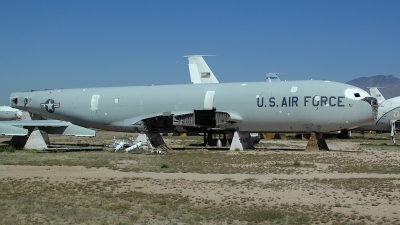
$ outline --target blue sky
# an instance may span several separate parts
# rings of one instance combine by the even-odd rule
[[[277,1],[239,0],[185,1],[181,0],[111,1],[98,0],[34,1],[2,0],[0,4],[0,105],[9,105],[10,92],[62,88],[79,88],[84,87],[190,83],[187,61],[183,56],[193,54],[211,54],[217,57],[206,57],[207,62],[220,82],[265,81],[265,74],[271,72],[285,73],[280,77],[287,80],[322,79],[344,82],[363,76],[384,75],[400,76],[400,1],[338,0],[281,0]]]

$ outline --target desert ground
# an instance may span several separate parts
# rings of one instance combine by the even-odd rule
[[[170,154],[142,154],[115,152],[110,146],[114,137],[127,140],[134,134],[99,131],[95,137],[72,137],[49,135],[52,145],[67,146],[72,145],[104,147],[102,151],[56,151],[43,153],[31,150],[16,150],[6,146],[11,137],[5,136],[0,137],[0,184],[0,224],[400,224],[400,147],[392,142],[388,134],[364,134],[354,133],[351,139],[326,139],[331,151],[304,152],[307,141],[297,139],[288,133],[287,140],[261,140],[254,150],[230,151],[226,148],[203,148],[201,136],[169,136],[163,138],[174,151]]]

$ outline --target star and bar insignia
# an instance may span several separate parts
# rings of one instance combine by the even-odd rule
[[[60,103],[56,103],[53,99],[48,99],[45,103],[41,103],[41,108],[45,108],[49,113],[54,113],[55,109],[56,108],[60,108]]]

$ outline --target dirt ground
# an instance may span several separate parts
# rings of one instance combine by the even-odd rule
[[[128,178],[144,178],[125,182],[124,184],[110,191],[116,193],[131,189],[150,194],[178,194],[194,200],[211,200],[223,207],[229,201],[234,202],[239,199],[253,199],[244,203],[261,206],[265,204],[278,207],[287,206],[294,207],[299,206],[303,212],[308,213],[315,212],[317,207],[331,215],[341,215],[347,218],[338,223],[349,224],[400,224],[400,175],[399,171],[400,155],[400,148],[392,143],[386,138],[371,138],[347,140],[333,139],[326,140],[331,151],[313,152],[306,152],[299,150],[304,148],[308,142],[296,139],[282,140],[262,140],[257,150],[245,151],[244,153],[223,149],[221,153],[233,156],[240,154],[255,154],[266,157],[278,154],[284,157],[309,157],[321,158],[329,156],[335,161],[316,161],[313,168],[301,168],[292,174],[284,171],[279,173],[263,174],[240,173],[230,174],[183,172],[170,173],[156,172],[126,172],[105,168],[88,168],[81,166],[37,166],[15,165],[0,165],[0,179],[18,179],[33,178],[51,183],[62,182],[82,182],[86,180],[122,180]],[[58,136],[49,137],[53,143],[64,144],[68,143],[91,144],[99,146],[111,145],[114,135],[122,139],[127,139],[132,134],[107,132],[100,131],[95,138],[81,138]],[[341,172],[329,170],[332,165],[339,166],[341,161],[352,161],[356,162],[373,163],[379,161],[385,166],[395,167],[397,172]],[[166,141],[169,145],[182,147],[184,141],[201,142],[202,137],[167,137]],[[323,220],[321,215],[310,222],[316,224],[335,224],[332,219]],[[123,160],[119,162],[120,167],[128,166],[137,162]],[[183,148],[190,151],[197,148],[186,144]],[[251,185],[239,185],[245,181],[252,181]],[[8,141],[10,137],[1,137],[0,142]],[[364,182],[359,189],[357,182]],[[226,180],[236,181],[230,185]],[[294,152],[286,149],[296,149]],[[255,166],[250,164],[241,166]]]

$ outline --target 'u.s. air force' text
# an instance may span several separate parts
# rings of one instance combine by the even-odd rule
[[[312,106],[316,107],[323,106],[340,107],[344,107],[345,106],[343,102],[344,96],[304,96],[303,103],[304,101],[304,106]],[[290,96],[292,97],[284,97],[281,99],[279,99],[275,97],[266,98],[262,97],[258,97],[257,100],[257,106],[260,107],[298,107],[299,105],[299,97],[295,96]]]

